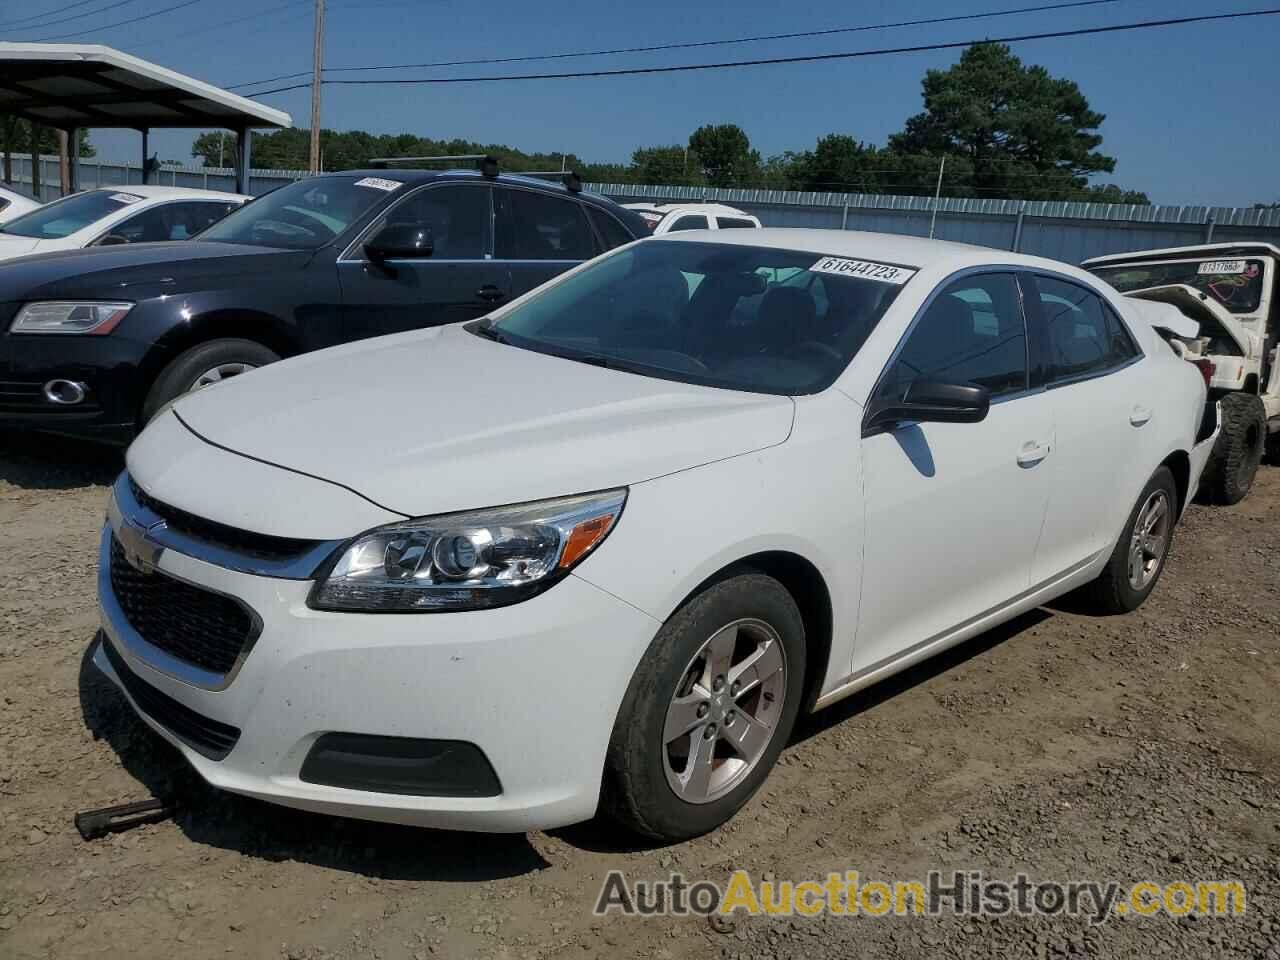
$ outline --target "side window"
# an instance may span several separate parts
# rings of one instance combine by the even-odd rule
[[[424,189],[405,198],[390,209],[386,215],[386,223],[416,226],[428,233],[433,243],[432,260],[476,260],[485,258],[489,248],[490,215],[489,188],[481,186],[442,186]]]
[[[192,201],[180,203],[170,204],[163,208],[168,214],[169,228],[167,240],[187,240],[220,220],[233,210],[237,208],[239,204],[224,202]]]
[[[750,220],[741,218],[718,216],[716,220],[718,228],[723,229],[749,228],[754,229],[757,225]]]
[[[901,397],[916,379],[956,383],[972,383],[987,387],[994,398],[1024,390],[1028,382],[1026,333],[1017,284],[1012,274],[986,274],[957,280],[938,294],[912,330],[877,393],[883,397]]]
[[[634,238],[622,225],[617,219],[610,214],[589,204],[583,204],[584,208],[587,212],[588,216],[603,240],[606,250],[631,242]]]
[[[1113,363],[1122,364],[1137,356],[1141,353],[1123,322],[1109,305],[1103,303],[1108,321],[1110,352]]]
[[[498,259],[521,260],[583,260],[591,258],[597,252],[594,239],[580,204],[575,200],[534,191],[498,188],[495,193],[495,255]]]
[[[0,197],[0,214],[11,205],[11,201],[3,197]]]
[[[120,238],[130,243],[166,241],[170,240],[173,227],[172,205],[161,205],[150,208],[130,217],[110,228],[107,235]]]
[[[685,215],[677,218],[667,230],[666,232],[672,232],[688,230],[710,229],[708,218],[704,215]]]
[[[1135,355],[1136,348],[1097,294],[1079,285],[1050,277],[1036,276],[1036,280],[1045,332],[1049,383],[1102,373]]]

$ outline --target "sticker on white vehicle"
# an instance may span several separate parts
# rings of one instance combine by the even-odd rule
[[[873,280],[898,285],[906,283],[916,272],[915,270],[881,263],[833,257],[824,257],[808,269],[813,272],[827,273]]]
[[[1203,262],[1198,265],[1198,275],[1227,275],[1244,273],[1247,265],[1245,260],[1224,260]]]
[[[139,196],[126,193],[117,193],[110,195],[109,199],[122,204],[130,204],[140,202],[143,198]]]
[[[402,185],[401,182],[388,179],[373,177],[365,177],[355,182],[356,186],[366,187],[389,192],[397,189]]]

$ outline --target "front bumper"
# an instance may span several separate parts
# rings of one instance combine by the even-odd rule
[[[111,589],[111,526],[102,535],[99,582],[103,640],[138,681],[206,721],[240,731],[223,759],[215,759],[185,742],[170,712],[156,710],[154,697],[132,696],[100,644],[92,660],[122,691],[146,723],[178,748],[202,777],[217,787],[294,807],[361,818],[452,829],[512,831],[554,827],[590,818],[596,810],[606,749],[617,710],[638,661],[659,623],[574,575],[528,602],[494,610],[429,614],[350,614],[315,611],[305,605],[312,580],[274,578],[237,571],[167,548],[153,559],[160,574],[238,599],[261,618],[261,631],[232,677],[212,677],[151,645],[132,627]],[[502,789],[497,796],[416,796],[306,783],[299,775],[312,746],[326,733],[422,738],[475,744],[492,765]]]
[[[67,434],[116,443],[127,443],[134,433],[146,389],[141,370],[149,345],[122,337],[16,335],[0,331],[0,428],[30,429]],[[48,401],[41,391],[50,380],[67,380],[85,385],[85,400],[69,407]]]

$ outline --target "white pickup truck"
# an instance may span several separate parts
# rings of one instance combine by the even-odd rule
[[[1280,462],[1280,335],[1280,247],[1268,243],[1241,242],[1140,251],[1091,259],[1082,266],[1120,291],[1135,298],[1172,304],[1200,325],[1199,336],[1187,342],[1189,358],[1205,372],[1211,399],[1222,400],[1223,422],[1219,441],[1205,473],[1205,485],[1213,501],[1228,504],[1238,502],[1247,494],[1265,454],[1272,463]]]

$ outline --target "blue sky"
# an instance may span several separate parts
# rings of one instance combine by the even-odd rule
[[[821,135],[837,131],[880,144],[921,107],[920,80],[928,68],[947,67],[960,55],[956,50],[845,61],[655,76],[416,87],[325,87],[323,126],[474,139],[546,151],[569,150],[591,160],[626,160],[636,146],[684,142],[691,131],[706,122],[737,122],[764,155],[811,147]],[[1155,202],[1242,205],[1280,200],[1280,113],[1275,98],[1275,59],[1280,52],[1280,16],[1070,39],[1031,41],[1014,46],[1019,57],[1079,82],[1094,109],[1105,114],[1103,151],[1118,159],[1114,182],[1147,191]],[[524,55],[858,25],[1034,5],[1046,0],[872,0],[858,4],[813,0],[799,7],[762,0],[649,0],[645,5],[612,0],[517,3],[512,0],[330,0],[325,61],[330,66]],[[38,31],[0,30],[2,39],[23,40],[80,30],[90,31],[65,42],[103,42],[215,84],[228,85],[311,68],[311,0],[208,0],[135,24],[100,31],[97,27],[173,5],[176,0],[132,0],[113,10]],[[514,65],[517,72],[649,65],[806,54],[958,40],[1263,7],[1261,0],[1121,0],[1101,6],[958,23],[640,55],[589,58]],[[95,130],[93,140],[106,159],[137,156],[137,134]],[[309,91],[302,90],[262,97],[305,127],[309,117]],[[186,157],[193,134],[187,130],[152,134],[162,159]],[[67,0],[36,0],[0,14],[10,20],[65,6]],[[420,76],[471,76],[504,68],[458,67],[413,72]]]

